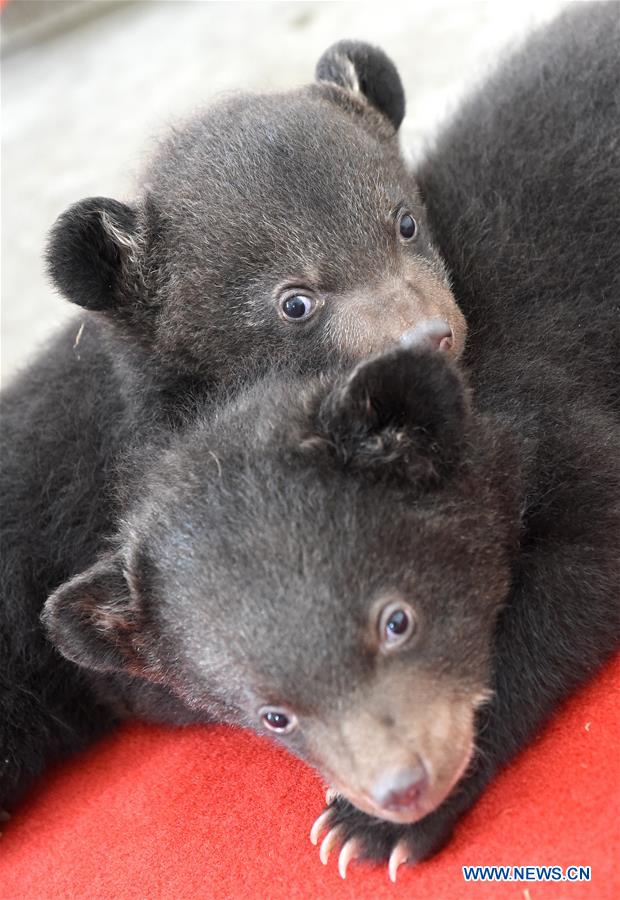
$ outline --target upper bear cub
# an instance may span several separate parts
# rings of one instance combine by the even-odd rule
[[[524,401],[523,384],[493,392],[498,373],[483,363],[475,368],[483,405],[473,405],[454,367],[439,353],[401,348],[360,363],[350,374],[312,378],[282,372],[266,378],[173,441],[151,464],[109,552],[95,565],[60,588],[46,603],[42,620],[63,655],[90,673],[100,699],[116,708],[174,722],[222,720],[271,734],[319,769],[338,795],[312,831],[315,841],[325,829],[321,858],[339,843],[341,874],[354,856],[389,857],[391,877],[404,860],[416,861],[434,852],[447,839],[458,816],[471,805],[499,767],[519,749],[567,693],[595,670],[620,643],[619,475],[620,419],[603,395],[589,413],[565,391],[562,420],[548,439],[548,391],[541,368],[526,377],[534,403]],[[540,478],[555,469],[556,482]]]
[[[384,347],[424,320],[444,322],[443,345],[453,356],[462,353],[466,327],[449,288],[446,271],[431,242],[417,186],[400,155],[397,132],[404,114],[404,93],[395,67],[382,52],[363,44],[342,41],[326,52],[317,65],[317,82],[296,91],[266,95],[241,94],[221,100],[166,139],[144,175],[141,197],[131,206],[104,198],[91,198],[75,204],[57,220],[48,250],[50,272],[58,288],[75,304],[102,313],[156,357],[162,370],[209,382],[237,379],[247,366],[286,362],[319,371],[335,359],[351,361]]]
[[[240,95],[220,102],[179,129],[164,141],[145,175],[137,200],[130,204],[95,197],[73,205],[55,224],[48,249],[49,270],[57,287],[82,309],[78,320],[62,332],[2,395],[1,493],[3,507],[0,620],[0,803],[9,803],[49,758],[75,747],[109,722],[109,712],[95,709],[90,689],[58,656],[41,634],[37,618],[47,595],[65,580],[93,562],[121,512],[122,461],[131,445],[144,443],[153,429],[178,426],[206,394],[257,376],[272,366],[313,372],[354,360],[397,341],[407,331],[456,357],[464,350],[465,324],[449,288],[447,272],[431,243],[418,190],[399,153],[397,131],[404,114],[404,93],[395,67],[382,52],[364,44],[343,42],[328,50],[318,63],[316,84],[274,95]]]

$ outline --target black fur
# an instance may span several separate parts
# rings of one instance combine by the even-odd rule
[[[54,341],[54,352],[27,371],[2,397],[1,463],[2,521],[0,561],[2,592],[0,613],[0,807],[11,803],[21,788],[50,760],[82,746],[112,722],[110,712],[95,706],[91,690],[75,667],[66,665],[38,628],[38,615],[47,593],[73,573],[90,564],[101,547],[101,535],[112,528],[118,516],[113,487],[117,449],[130,440],[137,422],[131,402],[125,402],[121,368],[108,364],[101,338],[88,331],[78,348],[73,348],[74,334],[69,332]],[[90,362],[87,378],[78,355],[80,350]]]
[[[369,647],[365,647],[369,603],[384,590],[402,591],[417,605],[426,635],[409,653],[408,664],[431,670],[434,663],[459,694],[485,689],[493,622],[508,585],[510,557],[516,552],[520,505],[518,464],[512,435],[471,414],[460,378],[441,355],[401,348],[360,364],[354,374],[308,379],[286,373],[268,376],[186,432],[175,435],[163,453],[156,449],[145,473],[132,488],[136,496],[109,553],[86,572],[59,588],[46,603],[43,619],[53,640],[67,658],[95,672],[131,674],[168,689],[182,701],[177,715],[215,718],[259,728],[256,711],[262,704],[282,702],[315,715],[343,707],[374,678],[377,669],[371,627]],[[147,705],[141,684],[106,679],[99,690],[132,707],[136,695],[144,713]],[[438,464],[431,482],[428,477],[428,458],[442,459],[457,441],[461,452],[447,472]],[[293,739],[292,749],[321,766],[320,750],[311,750],[307,734]],[[158,696],[147,714],[162,719]],[[359,465],[360,455],[368,458],[371,439],[373,464]],[[405,675],[400,656],[392,671]]]
[[[400,126],[405,114],[405,95],[399,75],[392,61],[379,49],[360,42],[343,40],[332,46],[320,59],[316,68],[316,77],[318,81],[333,82],[348,90],[361,93],[374,106],[390,120],[396,131]]]
[[[274,96],[242,95],[221,102],[179,128],[163,142],[145,174],[139,196],[129,205],[101,197],[80,201],[61,216],[52,231],[47,256],[51,278],[68,299],[82,308],[80,315],[3,394],[0,485],[2,493],[0,647],[0,804],[10,804],[47,761],[78,747],[110,723],[111,713],[94,708],[92,688],[58,656],[39,630],[38,617],[46,596],[63,582],[95,561],[122,510],[120,491],[128,448],[145,445],[153,432],[178,427],[218,385],[229,388],[279,365],[314,373],[338,361],[348,363],[394,340],[418,320],[430,301],[424,294],[429,285],[457,312],[440,261],[431,247],[415,182],[401,160],[393,126],[363,98],[325,81]],[[307,324],[288,324],[278,315],[277,298],[282,285],[291,283],[316,297],[321,309]],[[398,239],[395,207],[404,200],[419,221],[419,239],[406,245]]]
[[[458,816],[472,804],[496,771],[524,745],[568,693],[592,674],[618,646],[620,579],[617,539],[619,528],[618,230],[617,53],[619,24],[612,5],[572,7],[507,63],[442,136],[421,173],[433,226],[473,328],[466,356],[477,412],[466,415],[458,467],[430,486],[407,480],[403,468],[387,480],[380,467],[342,466],[342,437],[315,417],[348,395],[343,381],[317,399],[289,377],[257,392],[175,445],[159,468],[155,467],[117,553],[148,608],[144,672],[156,682],[163,678],[161,660],[177,661],[166,667],[174,694],[197,713],[255,725],[258,701],[335,709],[353,685],[368,685],[370,662],[356,642],[372,590],[385,583],[405,589],[413,576],[412,602],[434,602],[428,663],[463,684],[480,684],[488,676],[495,695],[478,717],[477,754],[469,771],[445,802],[414,825],[395,824],[370,818],[341,799],[333,803],[331,823],[343,825],[342,838],[359,837],[366,855],[384,859],[397,840],[406,839],[411,861],[430,855],[447,839]],[[320,767],[322,760],[296,736],[288,745]],[[172,628],[167,596],[188,610]],[[62,590],[50,603],[48,618],[64,603]],[[390,402],[384,423],[403,421]],[[349,421],[353,434],[360,440],[358,412]],[[227,598],[201,613],[220,590]],[[485,640],[493,639],[490,677]],[[409,517],[422,517],[426,527],[412,527]],[[412,649],[409,664],[421,665]]]
[[[346,824],[343,835],[363,838],[365,854],[382,858],[401,836],[408,840],[412,860],[432,853],[448,836],[457,816],[473,802],[495,771],[521,747],[567,693],[591,674],[618,644],[618,380],[616,228],[617,145],[608,138],[617,112],[599,97],[600,83],[618,77],[610,8],[573,9],[526,48],[486,90],[479,102],[496,130],[482,128],[474,113],[457,123],[422,174],[440,243],[475,326],[467,359],[477,412],[470,414],[462,393],[462,452],[434,484],[420,483],[418,476],[386,478],[378,467],[334,466],[333,435],[315,417],[332,390],[341,395],[344,381],[309,383],[295,374],[276,376],[173,445],[147,477],[142,495],[110,555],[86,576],[54,594],[46,619],[69,656],[84,644],[84,633],[62,625],[61,612],[80,585],[101,580],[101,566],[112,566],[124,585],[111,608],[120,617],[91,615],[100,638],[120,624],[128,676],[92,675],[92,690],[113,707],[180,721],[207,716],[256,725],[256,700],[334,710],[354,685],[366,686],[373,664],[367,648],[360,653],[359,636],[373,592],[394,585],[420,605],[427,643],[409,648],[411,664],[471,691],[487,682],[491,648],[494,700],[479,720],[479,752],[468,776],[438,809],[414,825],[396,825],[369,818],[340,800],[334,806],[334,820]],[[576,129],[575,141],[589,161],[588,211],[596,191],[596,236],[566,234],[544,192],[547,158],[566,147],[549,132],[533,146],[525,128],[512,132],[511,159],[529,156],[519,186],[541,166],[545,176],[532,194],[505,180],[510,164],[489,152],[516,118],[566,116],[567,107],[575,123],[591,115],[594,134]],[[42,545],[25,515],[10,531],[33,550]],[[25,482],[14,451],[12,476],[30,504],[38,486]],[[320,755],[297,736],[290,747],[320,766]],[[420,370],[449,363],[404,352]],[[34,620],[25,610],[17,639],[31,651],[24,634]],[[505,191],[503,203],[484,186],[496,176]],[[551,68],[553,91],[535,66],[543,58]],[[576,59],[582,59],[581,91],[570,82]],[[544,272],[529,236],[544,239]],[[449,378],[433,381],[440,410]],[[584,199],[568,173],[562,187],[572,196]],[[451,220],[460,239],[469,234],[470,244],[452,243]],[[203,605],[224,592],[226,599],[204,613]],[[49,713],[43,708],[33,724],[48,727]],[[47,568],[31,597],[35,611]],[[95,559],[88,549],[73,571]],[[442,453],[444,431],[439,429],[436,453]],[[402,422],[398,413],[379,422]],[[502,113],[511,98],[509,123]],[[542,281],[528,279],[534,267]],[[89,543],[87,527],[77,537]]]
[[[526,742],[565,695],[596,671],[606,653],[618,648],[620,580],[618,555],[620,356],[620,144],[617,137],[620,118],[620,21],[616,3],[573,4],[555,22],[532,35],[462,107],[430,151],[418,175],[427,206],[431,228],[451,272],[455,293],[469,324],[466,360],[479,409],[494,410],[513,421],[529,473],[523,516],[524,531],[514,586],[498,624],[494,665],[495,700],[480,720],[477,763],[446,804],[411,828],[373,822],[340,800],[335,803],[332,824],[343,822],[343,839],[357,834],[368,856],[383,859],[401,836],[408,841],[412,862],[432,854],[444,843],[459,815],[471,806],[494,773]]]
[[[620,417],[610,396],[599,393],[597,404],[575,402],[569,381],[548,391],[540,370],[508,389],[495,390],[498,375],[486,365],[472,366],[482,407],[471,411],[461,381],[444,356],[402,348],[360,364],[352,375],[309,380],[286,373],[268,377],[175,440],[147,472],[111,554],[54,593],[42,617],[54,642],[68,659],[107,676],[97,690],[107,701],[164,721],[220,720],[261,730],[260,709],[274,705],[297,715],[300,727],[282,740],[289,749],[317,767],[348,798],[363,803],[383,758],[427,745],[431,797],[415,824],[391,823],[366,815],[341,798],[333,804],[330,824],[342,826],[342,839],[359,838],[363,854],[382,859],[403,839],[413,861],[431,854],[446,840],[456,819],[569,692],[593,673],[620,644],[620,562],[616,548],[620,519]],[[440,708],[428,729],[433,733],[455,708],[472,716],[490,688],[492,699],[478,714],[477,754],[457,788],[436,773],[467,760],[470,744],[452,761],[453,726],[437,744],[419,724],[430,707]],[[412,605],[418,625],[413,640],[387,658],[378,647],[376,605],[390,597]],[[148,696],[148,684],[179,699],[162,709],[160,693]],[[598,374],[584,352],[579,358],[584,378]],[[561,416],[553,415],[549,395],[564,399]],[[429,481],[428,459],[437,461]],[[375,748],[369,763],[365,741]]]
[[[126,205],[104,197],[88,198],[75,204],[59,217],[51,233],[47,253],[50,275],[58,288],[70,301],[90,310],[109,310],[121,305],[128,292],[121,275],[127,266],[123,258],[127,253],[136,228],[136,212]]]
[[[243,376],[243,363],[266,372],[274,362],[319,371],[336,357],[350,363],[395,341],[423,317],[440,316],[459,332],[460,318],[446,280],[441,260],[434,254],[414,180],[400,156],[395,128],[360,92],[340,87],[335,69],[333,82],[325,71],[321,81],[296,91],[269,95],[238,95],[221,101],[172,132],[145,171],[140,194],[131,207],[101,197],[75,203],[55,224],[48,249],[49,271],[56,286],[75,304],[103,312],[122,338],[146,348],[165,378],[174,385],[180,374],[203,383],[220,383]],[[278,296],[288,285],[316,298],[321,309],[308,323],[286,324],[278,314]],[[370,92],[388,64],[381,52],[356,43],[356,55],[367,59],[366,84]],[[398,239],[395,215],[404,207],[418,220],[418,237],[408,246]],[[88,329],[97,329],[102,317],[86,319]]]
[[[480,363],[483,347],[486,363],[496,369],[503,360],[502,380],[521,379],[522,373],[544,365],[550,379],[570,376],[575,398],[598,400],[598,388],[617,397],[620,387],[616,353],[620,340],[620,243],[616,238],[620,224],[620,147],[617,124],[620,114],[620,75],[618,65],[619,17],[617,3],[570,4],[553,24],[534,33],[459,110],[455,118],[441,133],[417,174],[428,203],[429,220],[436,240],[449,265],[456,294],[469,324],[467,357]],[[513,358],[507,352],[517,341],[528,359]],[[596,375],[582,378],[581,366],[596,363]]]
[[[318,412],[318,428],[344,465],[370,470],[385,470],[388,462],[390,472],[403,470],[410,474],[415,471],[419,482],[437,481],[460,456],[466,404],[455,373],[443,367],[414,368],[403,366],[386,367],[384,357],[379,357],[374,361],[362,363],[352,373],[339,390],[331,392],[323,401]],[[413,430],[406,425],[416,423]]]

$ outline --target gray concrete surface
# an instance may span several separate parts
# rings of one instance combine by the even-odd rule
[[[89,194],[131,199],[132,185],[154,137],[174,121],[223,91],[234,89],[270,90],[293,86],[311,78],[316,60],[330,43],[344,37],[367,39],[382,46],[398,65],[407,91],[408,110],[402,133],[403,143],[413,157],[465,90],[532,25],[552,17],[563,4],[562,0],[522,0],[518,2],[458,2],[415,0],[406,3],[292,2],[180,2],[78,3],[49,0],[39,10],[10,7],[29,0],[11,0],[4,25],[2,71],[2,199],[1,248],[2,372],[4,381],[29,359],[42,340],[72,312],[70,305],[55,295],[44,277],[42,254],[46,233],[56,216],[70,203]]]

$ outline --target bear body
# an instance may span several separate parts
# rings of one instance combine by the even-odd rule
[[[457,819],[562,701],[620,647],[620,423],[618,371],[617,192],[608,188],[618,179],[615,95],[600,90],[617,84],[615,20],[606,7],[572,9],[539,35],[491,83],[481,101],[489,131],[479,128],[472,110],[437,147],[446,177],[431,176],[429,209],[474,327],[465,359],[471,393],[446,355],[402,347],[361,362],[349,373],[310,378],[289,370],[270,375],[175,437],[165,451],[154,450],[111,549],[95,565],[60,588],[47,602],[43,618],[52,639],[68,659],[89,673],[103,701],[167,720],[227,721],[270,733],[321,771],[337,793],[313,830],[315,840],[325,830],[322,857],[339,842],[341,873],[356,855],[388,860],[393,878],[400,864],[429,856],[447,840]],[[564,254],[564,223],[556,212],[548,158],[568,145],[537,146],[544,177],[537,183],[535,153],[527,168],[535,193],[523,181],[503,183],[503,154],[495,158],[498,183],[489,196],[474,192],[496,144],[501,148],[507,92],[526,124],[541,77],[537,61],[545,73],[540,101],[572,117],[574,142],[585,144],[592,228]],[[446,236],[448,213],[473,240],[457,252]],[[577,58],[597,59],[578,77],[579,90],[569,81]],[[471,199],[458,193],[471,168],[474,174]],[[569,157],[579,178],[581,156],[571,143]],[[465,154],[476,135],[489,150]],[[563,183],[562,197],[581,195]],[[594,133],[580,129],[590,115]],[[532,147],[525,128],[523,154]]]
[[[326,831],[324,851],[340,841],[342,870],[355,855],[391,860],[392,875],[400,862],[421,860],[438,849],[496,771],[518,751],[567,694],[598,669],[620,645],[620,564],[617,539],[620,528],[620,417],[606,396],[588,410],[568,397],[549,437],[545,385],[531,378],[541,402],[527,400],[520,386],[494,393],[492,369],[479,376],[486,408],[473,404],[453,365],[441,354],[403,347],[363,361],[349,374],[309,379],[286,371],[265,378],[154,453],[108,554],[57,590],[46,603],[43,620],[52,641],[70,661],[89,672],[101,702],[164,722],[221,721],[276,735],[282,744],[317,768],[337,795],[313,832]]]
[[[328,50],[317,64],[317,83],[285,94],[230,97],[188,122],[163,142],[144,176],[138,199],[130,205],[106,198],[91,198],[75,204],[60,217],[52,232],[47,258],[54,283],[82,312],[3,393],[0,487],[3,501],[0,630],[0,804],[9,804],[47,761],[80,746],[112,721],[109,712],[95,707],[91,687],[67,667],[42,634],[38,620],[45,598],[61,583],[94,562],[122,514],[126,456],[154,437],[181,427],[219,389],[230,392],[275,366],[310,372],[352,361],[398,340],[402,333],[423,325],[424,336],[455,356],[462,352],[466,327],[449,288],[446,272],[430,241],[415,181],[400,157],[396,134],[405,110],[399,75],[384,54],[365,45],[344,42]]]
[[[564,393],[573,387],[574,397],[597,403],[599,391],[617,398],[620,387],[617,353],[620,340],[620,242],[616,239],[620,226],[620,149],[617,124],[620,113],[620,77],[616,60],[620,26],[614,3],[572,4],[555,22],[529,36],[524,47],[500,65],[480,90],[460,106],[457,114],[438,137],[417,173],[428,207],[429,220],[436,242],[449,266],[456,295],[469,324],[465,364],[474,359],[479,368],[482,356],[508,386],[531,370],[544,367],[550,393],[556,377]],[[521,353],[514,358],[506,349],[518,345]],[[580,366],[588,366],[583,379]]]

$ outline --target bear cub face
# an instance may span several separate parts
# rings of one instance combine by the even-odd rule
[[[453,366],[440,354],[402,347],[361,363],[346,377],[271,376],[173,442],[151,469],[110,555],[57,591],[47,602],[43,620],[54,643],[71,661],[96,671],[128,673],[163,685],[206,721],[223,720],[275,736],[322,773],[327,782],[363,811],[394,822],[415,822],[439,805],[464,773],[473,754],[475,710],[489,697],[491,647],[496,617],[508,591],[517,502],[506,498],[505,480],[511,473],[511,445],[470,411],[465,390]]]
[[[397,131],[404,114],[404,96],[397,70],[381,51],[363,44],[342,41],[326,52],[317,65],[317,83],[287,93],[230,96],[188,122],[164,141],[144,176],[140,197],[131,205],[93,197],[73,205],[55,224],[47,254],[53,282],[69,299],[111,321],[175,371],[209,381],[225,382],[279,363],[319,372],[332,362],[353,362],[398,341],[404,333],[421,327],[429,342],[456,357],[463,351],[466,325],[451,292],[445,267],[432,245],[418,188],[399,153]]]

